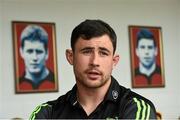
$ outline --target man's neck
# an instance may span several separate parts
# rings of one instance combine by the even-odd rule
[[[156,68],[156,64],[154,62],[154,65],[153,63],[151,67],[148,68],[150,69],[148,69],[141,64],[140,63],[139,70],[141,73],[146,75],[149,76],[153,73]]]
[[[77,97],[78,101],[81,105],[85,111],[87,115],[90,115],[97,107],[104,99],[105,96],[107,92],[111,82],[111,80],[109,80],[104,84],[105,85],[99,88],[86,88],[83,86],[77,84],[78,89],[77,93]]]
[[[44,70],[39,73],[35,74],[33,74],[31,73],[26,70],[25,78],[32,80],[34,83],[38,83],[39,82],[45,78],[46,78],[49,73],[49,71],[46,67],[45,69],[42,69]]]

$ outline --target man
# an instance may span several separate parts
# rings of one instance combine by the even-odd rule
[[[54,89],[55,86],[54,81],[54,75],[46,66],[46,61],[48,58],[48,35],[46,31],[41,27],[37,25],[29,25],[22,31],[21,36],[21,42],[20,53],[22,58],[23,58],[25,65],[25,71],[22,77],[20,77],[20,82],[19,84],[20,90],[45,90]]]
[[[136,119],[143,119],[156,118],[156,112],[154,107],[152,103],[148,100],[124,87],[119,85],[117,81],[111,75],[113,69],[119,61],[119,55],[115,55],[116,45],[116,35],[113,29],[106,23],[100,20],[86,20],[77,26],[76,26],[72,33],[71,40],[71,49],[66,50],[66,56],[68,61],[73,67],[74,72],[76,81],[76,85],[66,94],[53,101],[50,101],[37,107],[34,111],[30,117],[30,119],[131,119],[129,118]]]
[[[136,54],[138,56],[139,60],[139,67],[135,69],[135,84],[138,86],[149,86],[153,85],[155,86],[162,85],[161,71],[160,67],[156,64],[156,57],[158,53],[158,50],[155,39],[152,33],[147,29],[142,29],[138,32],[137,37]]]

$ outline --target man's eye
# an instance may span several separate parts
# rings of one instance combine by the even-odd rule
[[[151,46],[148,46],[148,49],[153,49],[155,47]]]
[[[108,56],[108,53],[103,51],[101,51],[99,52],[101,56]]]
[[[36,50],[37,55],[38,54],[42,54],[44,52],[41,50]]]
[[[85,54],[89,54],[93,51],[89,50],[85,50],[81,53]]]
[[[27,49],[27,53],[31,54],[32,52],[33,54],[33,50],[29,49],[28,51]]]
[[[141,49],[145,49],[145,46],[140,46]]]

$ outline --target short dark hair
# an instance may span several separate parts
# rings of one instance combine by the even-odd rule
[[[86,20],[81,23],[73,29],[71,36],[71,47],[74,52],[75,46],[75,44],[80,37],[84,39],[87,39],[88,40],[94,37],[98,37],[106,34],[107,35],[110,37],[113,47],[113,53],[115,53],[116,48],[116,44],[117,38],[116,34],[112,28],[110,28],[112,27],[103,21],[101,20],[88,20],[90,19]]]
[[[24,42],[27,41],[39,41],[44,44],[44,47],[47,52],[48,39],[48,35],[47,33],[41,26],[37,25],[29,25],[22,31],[21,36],[21,47],[24,48]]]
[[[147,39],[154,41],[153,42],[155,47],[156,47],[156,43],[155,38],[153,34],[150,30],[143,28],[141,29],[140,30],[137,34],[137,41],[136,48],[137,48],[140,40],[144,38]]]

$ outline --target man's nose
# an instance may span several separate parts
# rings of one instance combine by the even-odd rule
[[[93,52],[91,55],[90,61],[90,65],[96,67],[100,66],[99,65],[99,56],[98,52]]]
[[[32,58],[33,60],[37,60],[38,56],[37,58],[37,53],[34,51],[32,54]]]
[[[148,55],[149,55],[149,51],[147,47],[145,50],[145,54]]]

